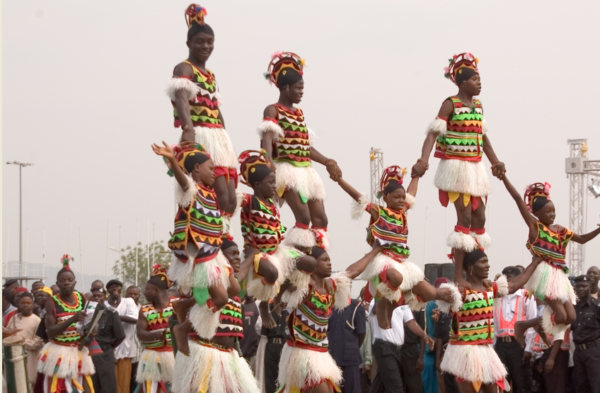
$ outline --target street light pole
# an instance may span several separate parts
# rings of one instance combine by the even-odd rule
[[[33,166],[33,163],[23,163],[15,161],[11,162],[7,162],[7,165],[19,165],[19,277],[23,277],[22,264],[23,259],[22,256],[23,249],[22,244],[22,167]]]

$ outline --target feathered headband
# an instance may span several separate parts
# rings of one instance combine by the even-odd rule
[[[265,177],[272,172],[271,165],[266,156],[264,149],[260,151],[252,150],[248,150],[241,153],[238,159],[240,166],[240,173],[242,177],[241,182],[246,185],[251,186],[251,183],[262,180]]]
[[[204,25],[205,23],[204,18],[207,14],[207,10],[199,5],[197,4],[192,4],[185,10],[185,18],[188,28],[188,29],[192,27],[192,23],[196,23],[200,25]]]
[[[69,265],[73,260],[74,262],[74,258],[67,254],[66,254],[61,257],[61,262],[63,266],[63,268],[67,270],[71,270]]]
[[[474,70],[475,72],[479,72],[478,71],[477,65],[479,61],[478,58],[474,57],[472,53],[462,53],[458,55],[453,55],[453,58],[449,59],[449,66],[444,68],[444,76],[449,79],[456,84],[456,76],[462,72],[466,68]]]
[[[550,194],[551,184],[547,183],[534,183],[526,187],[524,197],[526,204],[528,210],[533,213],[532,206],[539,197],[545,197],[548,201],[551,200]]]
[[[383,195],[386,188],[390,184],[395,182],[399,188],[403,183],[403,178],[406,173],[406,168],[402,168],[398,166],[391,166],[386,168],[383,172],[380,182],[379,189],[377,196],[379,199]],[[392,191],[392,190],[387,193]]]
[[[277,85],[277,82],[279,75],[286,75],[288,69],[291,69],[295,71],[301,76],[303,75],[303,69],[305,65],[305,61],[296,54],[289,52],[278,51],[272,54],[268,69],[264,74],[265,79],[270,81],[270,83]]]
[[[187,144],[171,145],[175,158],[179,165],[182,170],[187,173],[185,166],[185,162],[188,157],[198,154],[203,154],[207,159],[211,157],[210,156],[201,144],[195,144],[185,143]],[[169,160],[165,157],[162,158],[169,169],[167,173],[169,176],[174,177],[173,172]]]

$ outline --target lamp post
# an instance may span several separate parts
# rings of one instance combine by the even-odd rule
[[[23,277],[22,266],[22,260],[23,262],[22,253],[23,249],[22,244],[22,167],[33,166],[33,163],[23,163],[16,161],[11,162],[7,162],[7,165],[19,165],[19,277]]]

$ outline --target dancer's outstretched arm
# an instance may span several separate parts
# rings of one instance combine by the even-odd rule
[[[380,245],[376,245],[372,250],[356,262],[349,266],[346,270],[346,275],[351,279],[358,277],[366,268],[371,260],[383,249]]]
[[[336,180],[343,190],[347,192],[354,200],[360,204],[363,195],[361,194],[340,176]],[[370,213],[373,220],[376,220],[378,217],[379,211],[376,205],[372,203]]]
[[[483,136],[483,150],[492,165],[492,174],[500,179],[502,179],[506,171],[505,164],[498,159],[490,141],[488,136],[485,133]]]
[[[418,183],[420,178],[418,177],[412,177],[406,192],[414,197],[415,197],[418,189]]]
[[[508,283],[508,289],[510,294],[514,293],[525,285],[537,267],[543,260],[543,259],[537,256],[533,256],[532,261],[527,267],[524,272],[513,279]]]
[[[528,209],[520,194],[519,193],[508,179],[506,175],[503,175],[502,179],[509,193],[515,201],[524,220],[529,229],[529,239],[535,239],[537,235],[538,228],[537,227],[537,220]]]
[[[428,168],[428,161],[436,141],[439,131],[429,131],[424,142],[422,149],[422,154],[418,161],[412,168],[411,173],[411,177],[419,177],[423,176]],[[446,99],[441,106],[437,117],[439,120],[448,119],[451,115],[454,108],[452,100]]]
[[[595,229],[595,230],[583,235],[575,234],[573,235],[572,240],[578,243],[583,244],[584,244],[593,239],[600,234],[600,224],[598,224],[599,228]]]
[[[163,141],[163,146],[162,147],[156,144],[152,144],[152,148],[155,154],[162,156],[168,159],[171,169],[173,172],[174,176],[181,187],[185,191],[189,188],[190,184],[189,178],[185,174],[175,159],[173,150],[171,148],[167,143]]]
[[[342,176],[342,172],[335,160],[327,158],[318,151],[313,147],[311,147],[311,158],[312,160],[321,164],[325,166],[332,180],[337,181],[338,178]]]

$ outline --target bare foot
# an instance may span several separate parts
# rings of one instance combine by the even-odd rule
[[[520,321],[515,323],[515,332],[514,336],[516,341],[523,347],[525,346],[525,332],[528,328],[524,326],[524,322]]]
[[[188,335],[191,330],[192,326],[191,322],[187,319],[186,321],[175,326],[173,329],[178,350],[180,352],[186,356],[189,356],[190,352],[189,350]]]
[[[552,342],[550,340],[547,336],[541,325],[538,325],[534,327],[534,330],[538,333],[540,337],[547,346],[550,347],[552,346]]]

